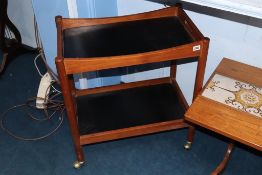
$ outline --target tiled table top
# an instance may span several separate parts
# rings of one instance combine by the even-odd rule
[[[243,111],[258,117],[262,118],[262,88],[230,78],[217,74],[215,74],[211,80],[209,82],[202,94],[202,96],[206,97],[213,100],[232,107]]]

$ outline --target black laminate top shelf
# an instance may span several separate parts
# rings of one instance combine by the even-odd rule
[[[134,54],[147,52],[170,48],[189,43],[193,41],[193,40],[184,28],[176,16],[170,17],[164,17],[152,19],[140,20],[124,22],[120,22],[116,23],[74,28],[67,29],[63,31],[64,51],[64,58],[86,58],[110,56],[114,56]]]
[[[143,87],[139,87],[116,91],[94,94],[82,96],[76,98],[78,114],[78,124],[79,130],[81,135],[126,128],[161,122],[174,120],[183,118],[185,111],[182,104],[179,103],[179,98],[172,85],[167,83],[168,84],[152,85]]]

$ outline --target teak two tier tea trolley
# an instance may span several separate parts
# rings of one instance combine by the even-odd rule
[[[83,145],[93,143],[153,133],[187,127],[190,126],[184,122],[184,114],[188,106],[184,97],[176,81],[176,74],[177,60],[191,58],[198,62],[194,90],[194,97],[199,93],[202,87],[209,43],[209,39],[204,37],[179,5],[176,6],[144,13],[125,16],[89,19],[85,18],[69,19],[60,16],[56,17],[57,31],[57,35],[58,39],[57,44],[58,54],[56,58],[56,64],[68,117],[71,129],[77,160],[73,167],[79,168],[84,163]],[[80,90],[75,88],[73,80],[73,74],[94,71],[101,71],[113,68],[117,70],[129,66],[133,67],[156,62],[169,62],[171,66],[169,77],[155,79],[88,89]],[[191,143],[193,130],[191,126],[188,139]]]

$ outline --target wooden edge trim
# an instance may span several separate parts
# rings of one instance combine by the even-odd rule
[[[196,124],[200,126],[208,129],[217,133],[219,133],[219,134],[232,139],[233,140],[235,140],[241,143],[243,143],[251,147],[260,151],[262,151],[262,147],[261,145],[257,145],[247,141],[238,137],[236,137],[230,134],[224,133],[223,133],[219,130],[212,128],[209,127],[209,126],[192,119],[186,117],[186,119],[185,117],[186,121],[193,122],[191,123]]]
[[[197,40],[201,40],[205,38],[204,36],[193,22],[182,8],[179,8],[178,11],[178,15],[177,13],[178,19],[179,19],[181,23],[187,31],[189,35],[197,41]]]
[[[246,64],[227,58],[223,58],[219,65],[218,66],[215,71],[216,74],[218,74],[231,78],[251,84],[255,85],[259,87],[262,87],[262,69],[257,67],[256,67]]]
[[[176,120],[170,121],[157,123],[139,126],[121,129],[116,130],[108,131],[92,134],[84,135],[80,136],[80,144],[82,145],[100,142],[118,139],[148,134],[164,131],[183,128],[188,127],[188,124],[184,123],[183,119],[178,119]]]
[[[216,73],[215,70],[210,76],[206,82],[206,83],[201,90],[198,95],[198,96],[202,96],[202,94],[207,87],[209,83],[212,79]]]
[[[188,111],[189,113],[191,108],[189,108],[189,109],[185,114],[185,120],[192,123],[208,129],[211,131],[218,133],[221,135],[222,135],[231,139],[250,146],[251,147],[256,149],[262,151],[262,145],[259,145],[236,136],[228,133],[222,132],[221,130],[211,127],[208,125],[192,118],[190,116],[188,113]],[[217,103],[217,105],[222,105],[222,106],[231,110],[237,110],[236,112],[244,113],[244,115],[249,116],[255,120],[257,119],[252,115],[239,110],[233,108],[222,104],[218,102],[211,100],[202,96],[198,96],[195,100],[192,105],[200,98],[210,101],[210,103]],[[255,123],[258,123],[254,121],[252,121]]]
[[[208,102],[208,103],[212,103],[220,106],[226,109],[239,113],[239,115],[243,116],[247,116],[251,119],[249,120],[252,120],[252,123],[256,123],[260,121],[260,118],[257,117],[249,113],[243,111],[239,109],[235,108],[229,106],[214,100],[213,100],[201,95],[200,95],[197,97],[198,99],[203,101],[204,100]]]
[[[176,80],[170,79],[172,83],[173,88],[175,88],[175,90],[178,94],[180,103],[182,104],[186,111],[189,107],[189,106],[185,98],[179,85]]]
[[[120,22],[133,21],[137,20],[150,19],[164,17],[172,16],[176,15],[177,11],[179,7],[167,7],[169,8],[165,8],[148,12],[141,13],[129,15],[113,17],[97,18],[74,18],[76,19],[68,18],[64,18],[62,19],[63,21],[62,29],[64,30],[65,29],[77,27],[88,26],[103,24],[107,24]]]
[[[170,83],[169,78],[159,78],[157,79],[147,80],[134,82],[121,84],[117,85],[113,85],[109,86],[95,88],[80,90],[76,90],[75,93],[75,97],[77,97],[85,95],[100,93],[111,91],[115,91],[119,90],[132,88],[146,86],[150,85],[154,85],[166,83]]]
[[[195,57],[200,55],[201,50],[197,50],[193,51],[193,47],[198,45],[200,46],[204,44],[200,41],[197,41],[192,43],[172,48],[154,51],[136,54],[125,55],[119,56],[104,57],[84,58],[65,58],[64,61],[65,68],[66,72],[66,74],[71,74],[84,72],[100,70],[112,68],[122,67],[135,65],[139,65],[149,63],[159,62],[164,61],[169,61],[178,59],[183,58]]]

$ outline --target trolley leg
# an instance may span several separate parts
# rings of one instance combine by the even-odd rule
[[[84,156],[82,146],[80,143],[80,134],[78,128],[78,124],[75,106],[74,101],[72,94],[73,87],[72,76],[68,76],[65,71],[63,60],[62,58],[56,58],[56,63],[59,77],[64,99],[64,101],[67,112],[68,119],[70,127],[74,145],[75,150],[76,154],[77,160],[73,165],[75,168],[79,169],[84,163]]]
[[[188,129],[188,133],[187,140],[184,146],[185,149],[188,150],[190,149],[192,144],[195,133],[195,127],[190,125]]]
[[[79,160],[75,161],[73,164],[73,167],[76,169],[80,169],[85,162],[83,161],[77,161]]]

